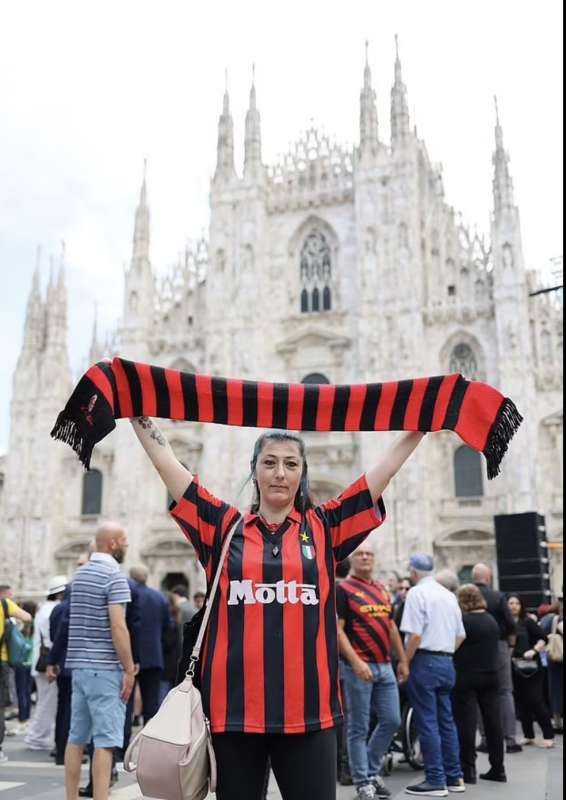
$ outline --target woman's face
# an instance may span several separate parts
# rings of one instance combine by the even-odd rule
[[[262,505],[277,509],[281,509],[293,506],[300,484],[303,468],[303,461],[300,454],[299,445],[291,440],[275,441],[267,440],[257,460],[255,475]]]
[[[508,598],[508,605],[514,617],[519,617],[521,612],[521,604],[518,598],[514,597]]]
[[[402,599],[405,599],[407,593],[411,588],[411,584],[409,580],[403,579],[398,590],[398,594],[400,595]]]

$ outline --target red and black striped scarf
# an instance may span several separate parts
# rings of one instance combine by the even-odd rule
[[[284,429],[296,431],[437,431],[445,429],[455,431],[467,445],[485,454],[489,479],[496,476],[510,440],[523,420],[513,402],[489,385],[464,379],[460,374],[393,382],[350,385],[289,384],[245,381],[182,372],[116,358],[93,365],[80,380],[50,435],[71,445],[88,470],[93,447],[115,428],[115,419],[143,416],[251,427]]]

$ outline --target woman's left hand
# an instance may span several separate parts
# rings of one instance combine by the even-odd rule
[[[531,650],[526,651],[523,656],[526,659],[530,661],[535,659],[537,654],[535,650],[531,648]]]

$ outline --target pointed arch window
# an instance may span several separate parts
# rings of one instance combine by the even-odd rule
[[[449,371],[452,373],[461,373],[467,380],[477,380],[478,376],[478,368],[476,356],[469,344],[465,343],[459,343],[454,348],[451,354],[449,362]]]
[[[301,296],[301,313],[330,311],[332,306],[331,285],[333,276],[331,247],[325,234],[316,227],[307,235],[300,252],[300,280],[302,289]]]
[[[454,455],[455,494],[457,498],[480,497],[484,495],[483,483],[482,458],[479,452],[465,445],[458,448]]]
[[[82,494],[81,515],[100,515],[102,508],[102,499],[103,477],[101,472],[95,469],[91,469],[83,475]]]
[[[312,311],[317,313],[320,309],[320,296],[319,289],[315,286],[312,293]]]

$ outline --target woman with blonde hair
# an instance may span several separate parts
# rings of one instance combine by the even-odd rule
[[[465,584],[458,590],[457,595],[463,615],[466,639],[455,655],[457,678],[453,696],[454,712],[459,734],[464,781],[469,784],[477,783],[476,766],[476,735],[478,723],[477,710],[479,705],[484,724],[491,770],[480,776],[484,780],[506,782],[504,763],[504,737],[498,689],[497,662],[500,634],[499,625],[487,610],[487,604],[480,590],[474,584]]]

